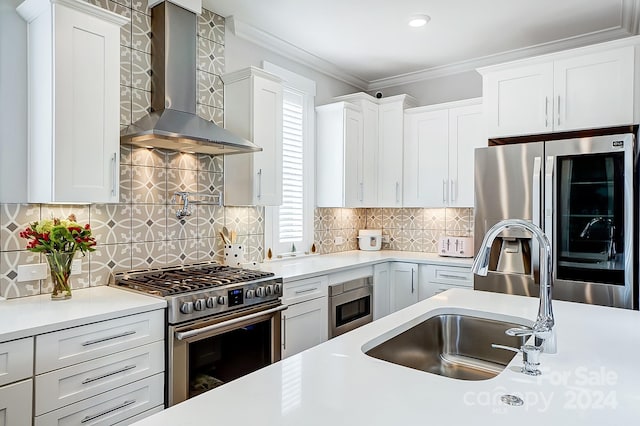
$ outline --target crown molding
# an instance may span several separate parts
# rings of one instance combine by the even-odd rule
[[[226,25],[232,32],[236,36],[272,51],[287,58],[307,66],[322,73],[363,90],[367,90],[369,83],[362,79],[347,73],[343,70],[332,63],[316,56],[281,39],[271,34],[238,20],[232,16],[226,17]]]
[[[418,82],[422,81],[475,70],[482,67],[561,51],[609,41],[630,36],[629,32],[620,26],[587,34],[513,50],[459,62],[447,65],[429,68],[418,71],[382,79],[374,80],[369,83],[369,90],[375,90]]]
[[[640,0],[622,0],[621,17],[621,25],[607,29],[572,37],[481,57],[441,66],[433,67],[385,78],[368,81],[348,73],[332,63],[295,46],[273,35],[236,19],[232,16],[226,18],[227,27],[238,37],[244,39],[294,61],[310,67],[317,71],[358,88],[366,92],[433,79],[475,70],[479,68],[522,59],[605,42],[640,34]]]

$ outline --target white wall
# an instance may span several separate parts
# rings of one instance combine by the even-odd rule
[[[408,94],[417,99],[420,105],[428,105],[446,102],[473,98],[482,96],[482,79],[479,73],[475,71],[471,71],[462,73],[450,75],[438,78],[430,79],[415,83],[401,85],[378,90],[385,96],[390,96],[400,94]],[[378,91],[371,91],[372,95]]]
[[[270,50],[264,48],[234,35],[227,25],[225,40],[225,64],[226,72],[230,72],[250,66],[253,66],[261,68],[263,59],[267,61],[310,79],[316,82],[316,91],[315,104],[320,105],[330,103],[333,97],[362,91],[362,90],[312,69],[306,66],[286,58]]]
[[[0,0],[0,202],[25,202],[27,198],[27,36],[26,23],[14,10],[23,0]]]

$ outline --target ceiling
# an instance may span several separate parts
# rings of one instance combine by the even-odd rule
[[[271,0],[267,1],[245,0],[203,0],[203,6],[227,18],[227,25],[235,34],[366,90],[370,90],[473,69],[477,67],[519,58],[638,34],[640,0],[393,0]],[[407,26],[408,19],[418,13],[430,15],[431,21],[421,29]]]

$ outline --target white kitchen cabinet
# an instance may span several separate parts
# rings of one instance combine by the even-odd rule
[[[419,300],[423,300],[430,297],[452,288],[464,288],[473,289],[473,276],[470,266],[457,266],[445,265],[424,264],[419,266]]]
[[[35,336],[35,378],[34,425],[87,422],[92,418],[94,424],[113,424],[156,408],[162,408],[164,403],[165,330],[163,309],[141,313],[61,330]]]
[[[28,202],[119,202],[119,157],[120,145],[119,128],[120,94],[119,90],[120,68],[120,26],[130,21],[126,18],[79,0],[67,0],[60,2],[49,0],[27,0],[16,9],[28,23],[28,83],[29,87],[28,114],[29,129],[28,182]]]
[[[377,99],[365,93],[357,93],[334,98],[340,102],[317,108],[318,116],[318,173],[320,182],[317,193],[318,205],[324,207],[402,207],[404,115],[404,109],[417,105],[415,99],[407,95],[399,95],[387,98]],[[345,114],[338,114],[339,110],[344,108],[343,102],[355,106],[360,114],[361,134],[347,128],[345,122]],[[342,177],[343,181],[338,181],[339,176],[330,175],[337,169],[349,168]],[[345,155],[341,158],[336,157],[336,150],[341,149],[336,141],[343,141]],[[340,198],[334,191],[344,185],[346,194]]]
[[[376,168],[378,175],[378,194],[377,207],[383,207],[397,208],[403,206],[404,134],[404,110],[417,105],[416,100],[408,95],[399,95],[380,99],[378,108],[379,136],[378,155],[379,161]]]
[[[262,151],[253,153],[226,155],[224,169],[224,199],[225,205],[251,205],[278,206],[282,204],[283,118],[283,90],[281,78],[253,66],[233,73],[226,74],[223,78],[225,85],[225,128],[251,141],[262,148]]]
[[[390,301],[390,269],[388,261],[387,263],[378,264],[374,265],[373,269],[374,273],[373,278],[373,320],[376,320],[385,316],[391,312]]]
[[[282,342],[282,355],[283,359],[324,342],[328,339],[328,276],[321,276],[284,283],[282,302],[289,307],[282,314],[281,338]]]
[[[362,111],[360,107],[346,102],[338,102],[317,107],[316,126],[317,131],[316,152],[316,202],[318,207],[355,207],[362,206],[363,200],[364,183],[362,179],[363,158],[362,153],[364,128]]]
[[[492,138],[535,134],[634,124],[634,46],[625,46],[595,51],[596,47],[578,49],[512,63],[484,68],[479,70],[483,77],[483,93],[486,112],[487,135]]]
[[[482,105],[480,99],[469,100],[409,109],[405,111],[404,174],[403,203],[405,207],[469,207],[474,205],[474,149],[487,144],[484,132]]]
[[[406,307],[418,302],[418,265],[413,263],[399,262],[391,262],[389,266],[390,300],[390,311],[395,312]]]
[[[32,336],[31,337],[0,343],[0,425],[30,426],[32,421],[33,357],[34,342]]]
[[[33,386],[32,379],[28,379],[23,381],[0,387],[0,425],[5,426],[32,426],[32,392]]]

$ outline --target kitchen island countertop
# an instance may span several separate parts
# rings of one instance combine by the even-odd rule
[[[558,348],[558,354],[542,354],[540,358],[543,375],[536,377],[521,374],[522,358],[518,353],[503,372],[490,380],[474,381],[458,380],[399,366],[367,356],[364,351],[429,317],[445,312],[458,312],[498,319],[534,322],[539,300],[533,298],[457,289],[447,291],[201,395],[140,421],[137,426],[200,425],[205,418],[217,424],[242,425],[435,425],[538,425],[543,424],[620,425],[636,423],[640,417],[640,371],[638,367],[640,348],[640,312],[559,301],[554,302]],[[506,405],[499,400],[503,394],[514,394],[524,399],[524,405],[518,407]]]

